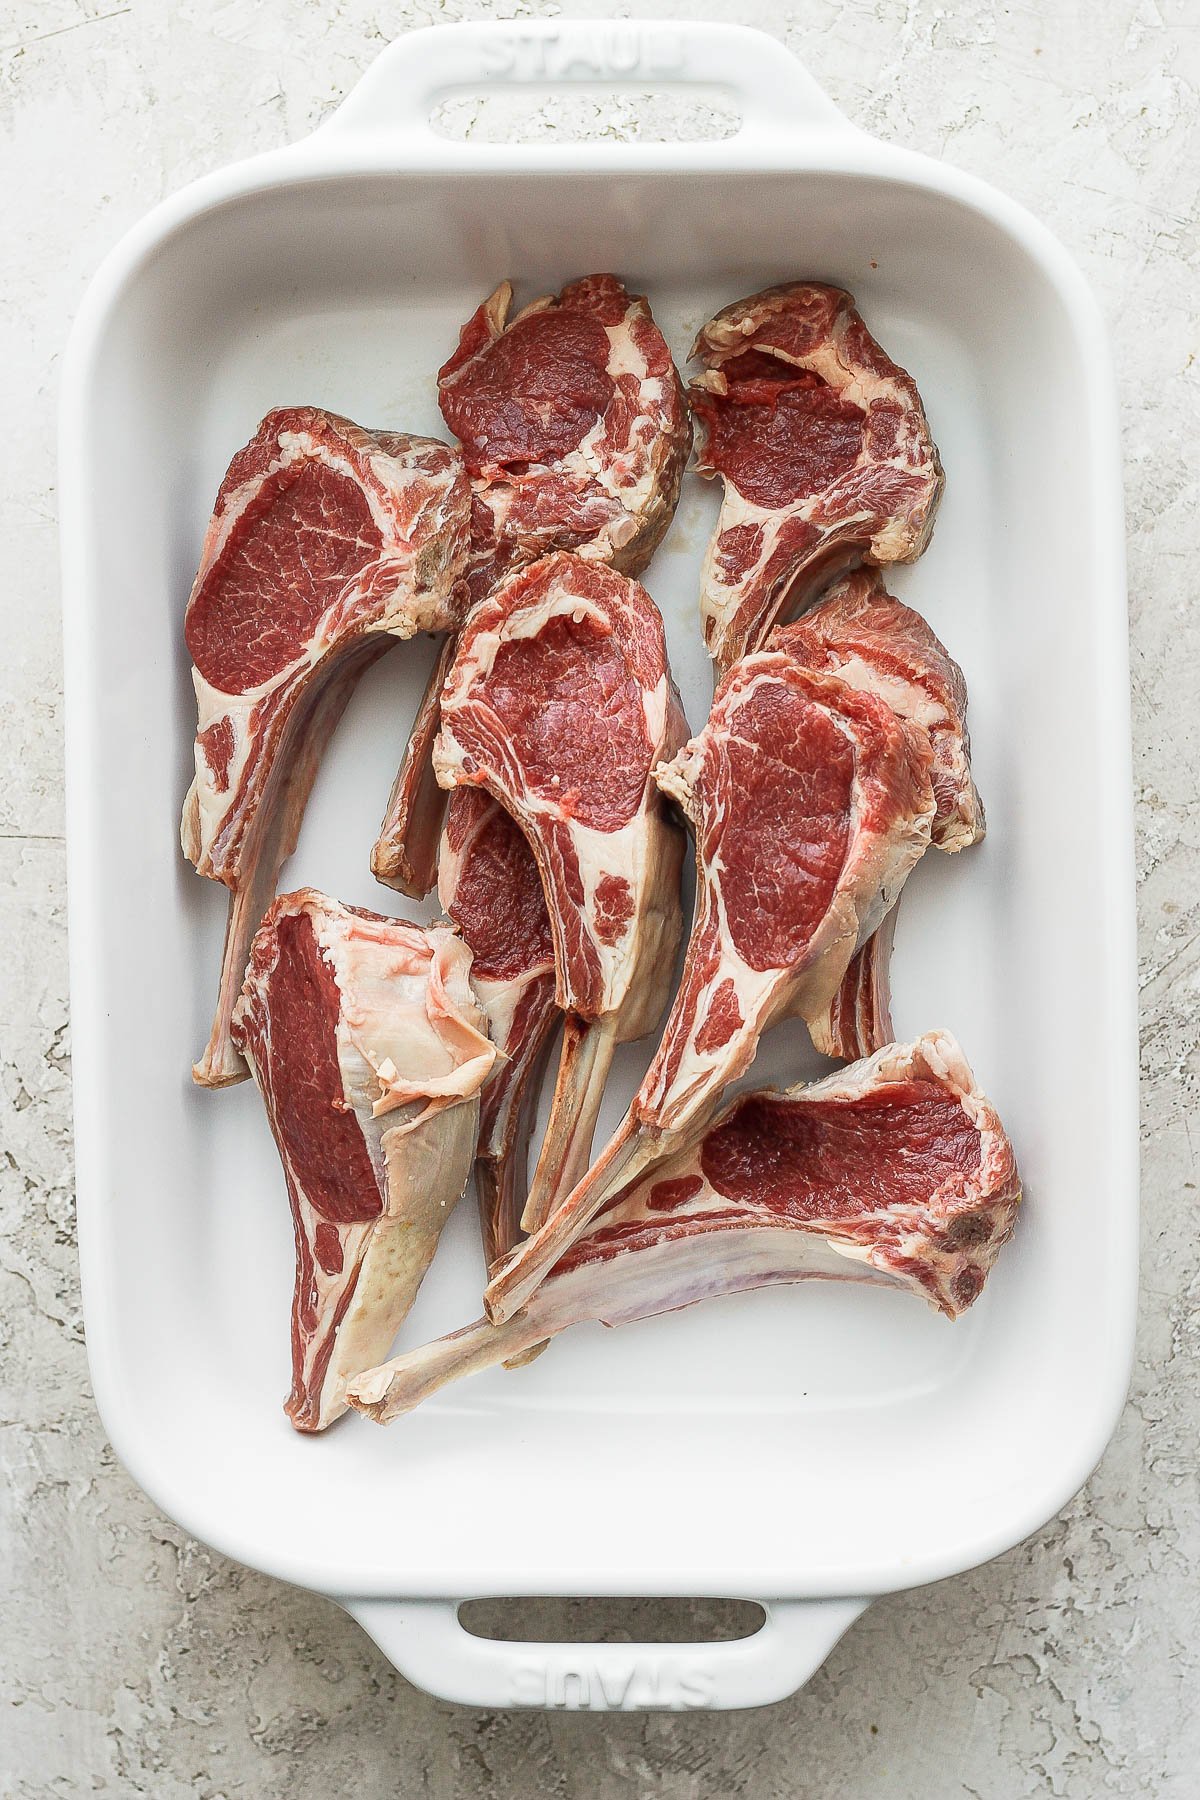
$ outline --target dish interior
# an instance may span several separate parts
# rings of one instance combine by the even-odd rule
[[[1016,240],[953,200],[877,178],[824,173],[710,177],[362,175],[248,195],[189,221],[147,257],[110,314],[88,375],[86,710],[87,865],[90,954],[80,1004],[104,1022],[104,1062],[80,1070],[103,1120],[81,1180],[90,1331],[99,1398],[118,1450],[159,1503],[228,1553],[334,1592],[736,1591],[805,1594],[896,1587],[973,1561],[1039,1522],[1098,1450],[1113,1406],[1114,1347],[1105,1317],[1125,1305],[1121,1223],[1132,1204],[1119,1148],[1126,1096],[1115,1089],[1108,873],[1102,859],[1109,794],[1089,776],[1107,730],[1112,618],[1094,618],[1095,546],[1109,541],[1086,484],[1089,381],[1061,294]],[[208,1029],[226,897],[184,865],[176,838],[195,722],[181,618],[212,500],[228,458],[270,406],[311,401],[369,424],[441,432],[433,376],[473,307],[506,275],[524,299],[605,267],[646,292],[681,364],[696,330],[721,303],[797,274],[847,285],[883,346],[917,378],[949,476],[932,548],[891,585],[927,616],[966,670],[976,768],[991,834],[968,855],[927,855],[904,891],[894,962],[897,1036],[950,1027],[1014,1137],[1028,1195],[1018,1233],[969,1316],[953,1326],[901,1294],[817,1283],[738,1297],[609,1333],[596,1326],[570,1333],[529,1369],[463,1382],[386,1432],[352,1417],[319,1442],[295,1437],[283,1418],[293,1248],[282,1175],[254,1088],[201,1093],[188,1075]],[[432,652],[422,644],[400,647],[373,669],[352,702],[322,771],[284,888],[312,882],[351,902],[414,912],[370,878],[368,854]],[[674,668],[695,730],[711,694],[695,604],[699,564],[716,509],[715,488],[689,475],[675,525],[645,579],[665,615]],[[413,1344],[477,1316],[482,1267],[472,1198],[460,1206],[400,1343]],[[782,1027],[766,1043],[753,1079],[788,1083],[819,1069],[800,1028]],[[623,1051],[602,1126],[614,1124],[646,1061],[649,1044]]]

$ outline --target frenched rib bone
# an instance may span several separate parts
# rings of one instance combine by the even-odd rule
[[[525,1212],[525,1229],[534,1229],[584,1171],[614,1046],[652,1031],[668,1001],[681,925],[679,885],[683,838],[651,776],[658,761],[673,756],[688,732],[667,661],[662,619],[639,584],[599,564],[560,552],[507,579],[469,615],[442,698],[442,726],[434,761],[443,786],[485,787],[520,826],[536,857],[553,932],[558,1005],[568,1016],[550,1118]]]
[[[527,1182],[527,1153],[547,1051],[560,1014],[556,1002],[553,936],[537,865],[522,831],[501,805],[485,789],[462,787],[451,795],[438,870],[439,898],[472,952],[471,984],[488,1018],[499,1061],[482,1095],[475,1173],[486,1259],[489,1269],[519,1240]]]
[[[185,618],[198,710],[194,779],[184,806],[181,835],[184,853],[199,871],[230,889],[230,907],[214,1024],[194,1077],[201,1085],[220,1086],[245,1078],[245,1067],[228,1030],[254,931],[275,891],[280,868],[293,849],[321,755],[364,669],[393,644],[420,631],[447,632],[458,622],[464,600],[471,496],[459,453],[434,440],[366,430],[314,407],[273,411],[230,465],[219,492]]]
[[[478,1124],[478,1094],[497,1057],[469,983],[470,951],[446,926],[422,927],[342,905],[310,888],[276,899],[254,938],[247,980],[233,1015],[232,1032],[259,1085],[284,1169],[296,1238],[297,1270],[292,1322],[293,1386],[285,1410],[298,1431],[321,1431],[346,1409],[346,1381],[385,1355],[431,1261],[441,1230],[469,1178]]]
[[[773,650],[742,659],[719,686],[705,729],[655,775],[660,787],[676,800],[695,828],[698,900],[681,983],[651,1067],[624,1121],[596,1163],[540,1229],[515,1250],[489,1283],[485,1304],[496,1319],[509,1318],[615,1192],[672,1150],[675,1133],[704,1127],[727,1084],[746,1072],[764,1030],[783,1017],[823,1018],[856,951],[883,919],[928,842],[934,809],[928,736],[899,720],[885,702]]]
[[[724,497],[702,576],[701,608],[707,645],[721,672],[763,645],[773,625],[799,614],[834,576],[865,561],[877,565],[915,561],[928,543],[944,478],[915,383],[882,350],[867,330],[848,293],[821,284],[798,282],[768,289],[724,308],[701,331],[691,353],[701,366],[688,391],[697,430],[697,468],[702,475],[723,477]]]
[[[464,326],[456,352],[439,372],[439,398],[445,422],[461,441],[473,488],[470,598],[482,599],[501,578],[556,550],[567,549],[635,576],[644,569],[673,517],[691,440],[691,420],[674,362],[643,296],[629,294],[615,275],[599,274],[584,278],[510,316],[513,288],[503,282]],[[425,894],[436,879],[432,855],[445,804],[429,777],[431,744],[444,669],[434,671],[371,858],[377,878],[412,895]]]
[[[972,1304],[1014,1226],[1021,1194],[1017,1167],[1003,1127],[950,1034],[936,1031],[907,1046],[894,1045],[813,1085],[747,1094],[733,1101],[704,1133],[682,1134],[668,1159],[624,1188],[555,1264],[524,1309],[502,1324],[485,1319],[372,1370],[350,1383],[349,1404],[383,1424],[408,1411],[449,1381],[520,1356],[528,1348],[579,1322],[598,1321],[614,1326],[738,1291],[810,1279],[864,1281],[913,1293],[953,1320]]]

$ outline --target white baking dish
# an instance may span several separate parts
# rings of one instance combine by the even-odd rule
[[[130,233],[97,275],[75,328],[64,377],[62,436],[72,953],[80,1239],[94,1389],[116,1451],[160,1507],[224,1554],[342,1600],[412,1680],[472,1704],[743,1705],[780,1697],[803,1682],[870,1596],[954,1573],[1008,1548],[1062,1506],[1095,1465],[1127,1385],[1135,1294],[1136,1112],[1129,752],[1121,502],[1113,390],[1097,308],[1067,256],[1027,214],[975,180],[857,133],[773,40],[729,26],[456,25],[399,40],[312,139],[197,182]],[[773,279],[820,276],[849,286],[884,345],[917,376],[949,474],[934,546],[895,585],[930,617],[966,668],[990,839],[970,856],[925,859],[905,895],[897,951],[897,1030],[952,1027],[1009,1125],[1027,1178],[1027,1211],[980,1304],[954,1327],[900,1295],[815,1286],[751,1295],[608,1334],[579,1329],[529,1370],[465,1382],[387,1432],[354,1418],[319,1442],[296,1437],[283,1418],[292,1247],[282,1181],[254,1089],[201,1093],[188,1080],[213,1001],[224,900],[182,863],[175,838],[194,721],[180,622],[208,511],[227,457],[271,404],[314,401],[371,423],[439,431],[432,374],[464,318],[500,276],[515,275],[524,297],[607,267],[647,290],[678,356],[714,308]],[[742,132],[721,143],[476,145],[437,137],[430,107],[457,88],[575,82],[716,85],[742,111]],[[367,854],[428,660],[414,647],[376,666],[340,729],[285,885],[314,881],[349,901],[378,903]],[[469,1595],[738,1594],[769,1603],[767,1627],[743,1644],[597,1647],[484,1643],[461,1630],[454,1603]],[[694,480],[650,575],[694,727],[709,693],[695,607],[697,568],[716,497]],[[402,1341],[415,1342],[476,1315],[482,1270],[470,1204],[460,1209]],[[772,1040],[760,1069],[793,1079],[806,1066],[796,1031]],[[629,1051],[610,1121],[638,1071]]]

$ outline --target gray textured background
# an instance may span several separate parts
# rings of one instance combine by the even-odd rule
[[[1195,0],[1054,0],[1009,7],[973,0],[846,0],[639,7],[393,0],[0,0],[3,219],[0,341],[3,784],[0,790],[0,1069],[6,1117],[0,1161],[0,1792],[7,1796],[148,1795],[154,1800],[414,1796],[852,1796],[856,1800],[1017,1800],[1017,1796],[1194,1795],[1200,1791],[1197,1433],[1198,1241],[1190,1119],[1196,1081],[1200,975],[1197,623],[1192,608],[1200,480],[1196,310],[1200,47]],[[733,1716],[611,1717],[473,1714],[436,1703],[401,1682],[358,1628],[330,1604],[260,1579],[210,1555],[155,1513],[112,1459],[89,1401],[73,1245],[52,401],[61,346],[85,282],[110,244],[157,199],[196,174],[309,131],[386,41],[407,27],[464,17],[563,13],[673,13],[754,22],[788,40],[850,116],[877,133],[983,173],[1037,210],[1074,251],[1098,290],[1114,335],[1123,399],[1128,498],[1143,1007],[1144,1291],[1138,1363],[1129,1408],[1099,1472],[1065,1513],[1019,1549],[971,1575],[873,1605],[803,1694],[773,1710]],[[582,103],[574,123],[594,136],[636,133],[646,113],[628,102]],[[1082,769],[1048,770],[1068,806]],[[471,106],[455,108],[456,128],[479,129]],[[549,105],[538,129],[561,128],[564,110]]]

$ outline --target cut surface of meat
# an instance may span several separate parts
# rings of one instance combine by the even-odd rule
[[[451,796],[438,870],[439,899],[472,952],[471,984],[488,1018],[499,1062],[482,1095],[475,1173],[486,1259],[489,1269],[518,1241],[527,1181],[527,1154],[542,1072],[560,1010],[556,1006],[553,937],[536,861],[518,825],[483,788],[458,788]]]
[[[186,639],[194,665],[208,685],[230,694],[242,694],[261,686],[294,662],[347,583],[381,554],[382,535],[362,488],[352,475],[326,462],[296,458],[255,483],[254,499],[241,510],[206,581],[187,610]]]
[[[422,631],[447,631],[458,622],[464,602],[471,499],[459,453],[434,440],[367,430],[316,408],[289,408],[268,414],[252,441],[234,457],[219,491],[184,622],[198,707],[194,778],[184,806],[180,841],[197,871],[230,888],[230,911],[213,1029],[194,1078],[214,1087],[244,1078],[246,1067],[231,1042],[229,1025],[253,935],[296,838],[320,757],[364,668],[398,640]]]
[[[801,621],[777,629],[768,642],[806,667],[834,674],[859,690],[877,695],[899,716],[927,735],[933,758],[931,777],[936,807],[930,842],[950,854],[978,842],[986,832],[984,812],[973,779],[966,719],[967,691],[962,671],[921,615],[888,595],[879,571],[863,568],[837,581]],[[867,1055],[891,1040],[889,963],[895,915],[890,915],[885,928],[858,951],[826,1016],[809,1019],[815,1046],[825,1054],[853,1059]]]
[[[232,1031],[254,1074],[280,1154],[292,1209],[298,1263],[292,1319],[292,1390],[284,1409],[298,1431],[321,1431],[346,1409],[345,1382],[386,1353],[432,1258],[442,1226],[468,1181],[479,1112],[478,1094],[497,1057],[469,984],[470,951],[446,926],[425,928],[344,906],[310,888],[276,899],[255,935],[245,984],[233,1014]]]
[[[585,1169],[598,1107],[614,1046],[652,1030],[667,1002],[681,925],[679,887],[683,838],[651,776],[658,761],[673,756],[688,733],[668,666],[662,618],[639,584],[594,562],[560,552],[509,578],[470,612],[442,698],[442,727],[434,760],[442,785],[485,787],[518,824],[536,857],[553,933],[557,1004],[569,1016],[551,1115],[526,1213],[526,1228]]]
[[[696,909],[681,982],[655,1057],[621,1127],[596,1162],[548,1221],[515,1251],[492,1279],[485,1295],[489,1313],[500,1319],[510,1316],[616,1190],[671,1151],[673,1135],[705,1124],[726,1085],[744,1073],[766,1028],[784,1017],[823,1018],[856,951],[892,907],[905,878],[927,844],[934,810],[928,737],[900,719],[878,698],[772,650],[743,659],[720,684],[706,728],[671,762],[656,770],[656,781],[676,800],[695,830],[698,880]]]
[[[644,296],[629,294],[616,276],[598,273],[567,285],[558,296],[539,299],[510,318],[513,288],[503,282],[464,327],[458,348],[439,373],[439,398],[445,422],[461,441],[475,496],[471,582],[473,599],[481,598],[500,576],[557,549],[572,549],[634,575],[644,569],[673,516],[692,429],[677,370]]]
[[[464,326],[457,349],[439,373],[439,398],[445,422],[462,442],[473,493],[469,586],[473,602],[487,595],[499,579],[556,550],[567,549],[635,576],[644,569],[673,517],[691,438],[691,420],[677,371],[644,297],[627,293],[617,277],[601,273],[579,280],[511,317],[512,286],[503,282]],[[428,782],[428,741],[413,734],[371,860],[378,878],[411,894],[427,893],[435,878],[430,854],[442,813]]]
[[[762,645],[775,622],[801,612],[833,576],[864,561],[878,565],[916,560],[928,542],[944,479],[916,386],[871,337],[847,292],[820,284],[799,282],[770,288],[724,308],[701,330],[691,353],[702,364],[688,391],[696,427],[698,472],[724,479],[724,498],[702,577],[701,610],[708,647],[721,670]]]
[[[476,347],[464,356],[461,348],[438,375],[444,418],[464,446],[470,473],[477,477],[492,467],[526,463],[548,464],[571,453],[604,416],[616,396],[616,382],[608,371],[611,343],[599,316],[571,302],[578,296],[569,289],[564,299],[520,314],[506,330],[504,320],[496,317],[499,299],[493,294],[469,328]],[[478,331],[481,316],[490,329]]]
[[[1016,1220],[1022,1190],[1013,1153],[996,1111],[981,1093],[957,1043],[945,1032],[933,1032],[911,1045],[895,1045],[816,1084],[740,1096],[706,1130],[684,1134],[665,1161],[623,1189],[554,1265],[523,1310],[502,1324],[484,1320],[372,1370],[350,1383],[350,1405],[383,1423],[411,1409],[444,1383],[520,1355],[525,1347],[585,1320],[617,1325],[747,1289],[815,1278],[864,1281],[913,1293],[953,1320],[975,1301]]]

